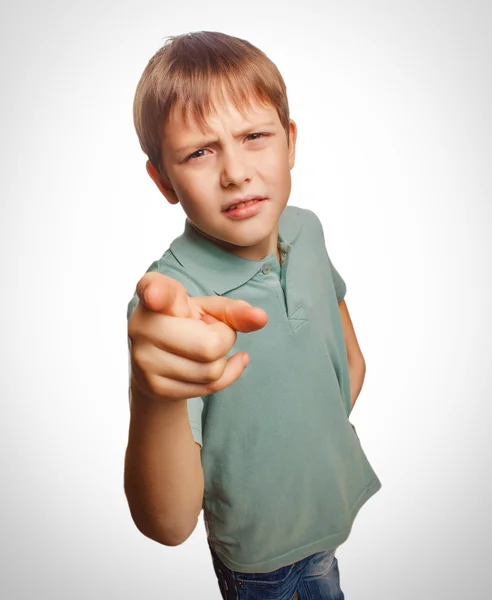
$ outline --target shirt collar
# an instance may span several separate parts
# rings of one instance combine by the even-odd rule
[[[206,281],[207,285],[214,293],[221,295],[246,283],[260,270],[266,261],[277,258],[275,254],[270,254],[261,261],[254,261],[241,258],[217,245],[198,233],[186,218],[184,232],[171,243],[170,250],[181,265],[199,280]],[[280,247],[288,253],[292,252],[295,241],[303,226],[300,207],[286,206],[279,219],[279,239]]]

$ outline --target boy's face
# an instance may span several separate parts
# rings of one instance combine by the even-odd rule
[[[246,114],[246,121],[230,101],[225,105],[215,102],[216,109],[207,120],[207,131],[201,131],[195,120],[183,121],[180,110],[173,110],[166,125],[162,142],[162,163],[165,174],[159,174],[148,161],[147,171],[171,205],[180,202],[189,220],[206,237],[240,257],[251,260],[261,260],[271,253],[277,254],[278,220],[288,201],[291,188],[291,171],[295,161],[296,124],[290,120],[290,145],[275,108],[254,104]],[[240,220],[232,219],[224,210],[233,202],[250,195],[267,198],[256,205],[256,214]]]

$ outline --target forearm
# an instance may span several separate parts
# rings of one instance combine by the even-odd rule
[[[200,458],[200,450],[193,438],[188,417],[186,400],[158,402],[142,397],[137,390],[133,388],[128,444],[125,459],[125,491],[133,519],[138,529],[146,536],[166,545],[177,545],[186,539],[194,529],[202,506],[204,482]]]
[[[361,360],[349,362],[350,394],[351,392],[351,408],[353,408],[361,390],[365,376],[366,370],[365,362],[362,358]]]

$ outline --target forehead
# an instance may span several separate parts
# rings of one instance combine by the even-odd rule
[[[202,106],[201,111],[194,110],[189,106],[182,103],[175,105],[171,111],[164,127],[164,137],[171,139],[188,135],[210,134],[222,125],[240,128],[245,125],[258,123],[267,120],[280,122],[276,108],[270,104],[254,99],[233,102],[228,96],[222,98],[217,97],[211,98],[209,106]]]

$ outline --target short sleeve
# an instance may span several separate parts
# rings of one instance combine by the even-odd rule
[[[194,440],[203,448],[202,431],[202,421],[203,401],[202,397],[195,397],[187,399],[187,404],[188,414]]]
[[[333,281],[336,293],[337,301],[338,303],[342,301],[346,293],[346,283],[333,264],[329,256],[329,259]]]
[[[304,209],[306,213],[308,213],[314,221],[316,229],[320,235],[320,242],[327,257],[329,262],[333,282],[338,303],[342,301],[346,293],[346,283],[338,271],[333,264],[329,255],[326,245],[323,226],[318,216],[312,211],[308,209]]]

